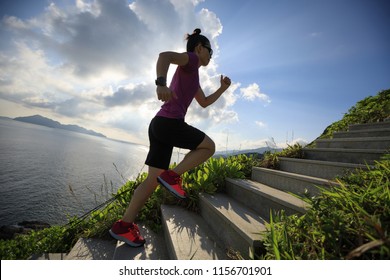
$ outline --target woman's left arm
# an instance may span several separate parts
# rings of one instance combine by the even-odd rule
[[[219,89],[218,87],[218,90],[212,94],[206,97],[202,89],[199,87],[198,91],[195,96],[195,98],[201,107],[205,108],[210,105],[214,103],[229,87],[231,83],[231,80],[227,76],[223,77],[222,74],[220,79],[221,85]]]

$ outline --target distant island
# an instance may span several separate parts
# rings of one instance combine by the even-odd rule
[[[282,148],[276,148],[278,147],[273,148],[266,146],[268,147],[263,147],[255,149],[235,150],[221,151],[217,151],[214,156],[215,157],[226,157],[239,155],[244,154],[248,156],[256,155],[257,156],[263,155],[264,153],[269,151],[272,152],[279,152],[283,150]]]
[[[64,125],[58,122],[48,118],[38,115],[33,115],[35,116],[22,117],[18,117],[13,119],[13,120],[23,122],[54,128],[61,129],[69,131],[76,132],[84,134],[92,135],[94,136],[107,138],[106,136],[100,133],[98,133],[92,130],[88,130],[82,127],[75,125]]]

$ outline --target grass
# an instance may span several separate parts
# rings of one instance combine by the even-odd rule
[[[288,145],[288,147],[279,152],[265,152],[262,160],[256,162],[256,166],[273,169],[278,169],[280,168],[279,161],[279,157],[298,158],[303,158],[303,147],[298,143],[297,143],[293,145]]]

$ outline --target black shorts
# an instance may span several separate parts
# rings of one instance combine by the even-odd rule
[[[195,150],[205,138],[205,133],[187,124],[184,120],[168,118],[157,116],[152,119],[148,129],[150,145],[149,152],[146,159],[145,164],[152,167],[168,170],[171,159],[173,147],[183,148],[184,149]]]

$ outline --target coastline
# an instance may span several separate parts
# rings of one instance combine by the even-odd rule
[[[14,225],[4,225],[0,227],[0,240],[10,240],[14,238],[18,235],[23,235],[31,233],[33,231],[37,231],[52,227],[51,226],[51,225],[45,222],[39,221],[23,221]]]

